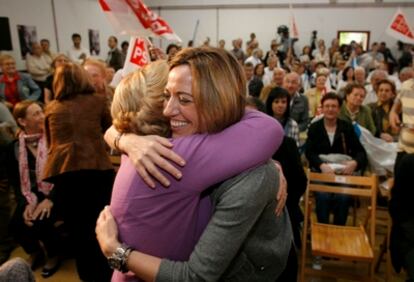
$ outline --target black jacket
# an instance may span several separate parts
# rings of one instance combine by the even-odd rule
[[[324,119],[319,120],[309,126],[308,135],[305,147],[305,154],[309,162],[310,168],[315,171],[320,171],[320,166],[323,162],[319,157],[320,154],[332,154],[330,153],[346,154],[358,163],[356,170],[360,170],[361,172],[366,168],[367,162],[367,156],[365,150],[361,144],[354,130],[353,125],[340,119],[337,120],[337,126],[332,146],[331,146],[328,135],[324,126]]]

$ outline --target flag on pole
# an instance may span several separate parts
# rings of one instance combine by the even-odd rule
[[[299,39],[299,34],[297,24],[293,13],[293,9],[291,4],[289,5],[290,13],[290,28],[291,32],[290,34],[292,38]]]
[[[405,43],[414,44],[414,34],[411,28],[410,27],[406,17],[402,10],[398,8],[386,30],[388,34],[396,39],[401,41]]]
[[[129,73],[143,67],[150,62],[149,51],[148,53],[146,39],[138,37],[132,36],[130,42],[124,66],[122,72],[122,77],[125,77]]]
[[[117,33],[122,34],[127,34],[133,36],[139,36],[146,37],[155,35],[171,41],[181,42],[181,40],[174,32],[167,22],[147,7],[142,0],[99,0],[99,4]]]

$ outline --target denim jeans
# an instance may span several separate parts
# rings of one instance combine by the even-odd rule
[[[334,215],[334,220],[333,225],[345,225],[347,220],[348,212],[352,197],[346,195],[330,193],[319,192],[315,192],[316,204],[316,209],[317,219],[319,223],[324,223],[329,224],[329,217],[331,210]]]

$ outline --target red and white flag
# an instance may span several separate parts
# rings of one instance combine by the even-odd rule
[[[174,32],[167,22],[152,11],[144,4],[142,0],[99,0],[99,3],[114,28],[116,33],[129,35],[146,37],[155,35],[171,41],[181,42],[181,40]]]
[[[124,66],[122,72],[122,77],[125,77],[129,73],[143,67],[150,62],[149,52],[148,52],[146,39],[138,37],[132,36],[130,42]]]
[[[398,9],[387,28],[386,32],[391,36],[398,40],[399,40],[405,43],[414,44],[414,34],[409,24],[405,15],[402,11],[401,9]]]
[[[293,38],[299,39],[299,34],[297,24],[293,13],[293,9],[291,4],[289,5],[290,13],[290,32],[291,30],[290,36]]]

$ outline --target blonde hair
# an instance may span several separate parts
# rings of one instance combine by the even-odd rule
[[[56,55],[53,60],[51,65],[53,69],[56,69],[56,66],[55,65],[57,61],[61,58],[64,58],[67,62],[67,63],[71,62],[70,58],[66,55],[62,53],[60,53]]]
[[[200,124],[199,132],[215,133],[239,121],[243,117],[246,101],[246,81],[243,69],[234,56],[222,49],[207,47],[200,48],[187,48],[178,52],[170,62],[171,67],[170,70],[181,65],[189,65],[192,77],[192,92],[196,109]]]
[[[101,73],[103,77],[106,77],[106,64],[103,62],[99,60],[93,59],[87,58],[83,64],[84,67],[89,65],[97,67]]]
[[[15,61],[14,57],[10,55],[6,54],[2,54],[1,56],[0,54],[0,66],[2,65],[5,60],[11,60]]]
[[[130,132],[145,135],[152,134],[164,136],[169,136],[169,129],[168,119],[164,117],[162,113],[164,100],[163,93],[165,87],[167,83],[168,75],[168,66],[166,61],[156,61],[133,73],[124,78],[116,88],[111,108],[111,113],[113,120],[113,124],[118,131],[124,133]]]

